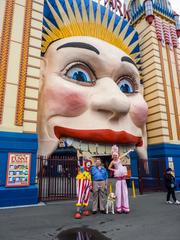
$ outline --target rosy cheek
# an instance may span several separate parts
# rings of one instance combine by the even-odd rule
[[[48,115],[56,114],[60,115],[60,116],[71,117],[77,116],[83,113],[87,108],[88,104],[87,99],[84,94],[76,90],[74,90],[61,86],[59,87],[52,87],[45,90],[44,91],[44,99],[46,99],[46,108],[45,110],[47,111]]]
[[[146,123],[148,111],[148,108],[146,103],[142,97],[140,98],[142,99],[133,99],[132,103],[131,104],[130,110],[130,114],[132,118],[132,121],[137,125],[135,126],[142,127]]]

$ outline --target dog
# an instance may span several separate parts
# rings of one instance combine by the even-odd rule
[[[116,204],[114,204],[116,199],[116,195],[112,192],[110,193],[109,194],[107,199],[106,210],[106,214],[110,213],[109,212],[109,208],[111,211],[113,215],[115,213],[114,209],[114,205]]]

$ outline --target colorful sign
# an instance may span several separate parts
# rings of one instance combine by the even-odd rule
[[[31,157],[31,153],[9,153],[8,156],[7,174],[6,177],[6,187],[14,187],[25,186],[29,186],[30,184],[30,175]]]

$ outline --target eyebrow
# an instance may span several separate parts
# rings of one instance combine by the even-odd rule
[[[121,59],[122,62],[127,62],[133,64],[137,69],[137,67],[134,61],[130,58],[126,56],[123,56]]]
[[[99,50],[92,45],[86,43],[78,42],[70,42],[72,43],[67,43],[63,45],[58,47],[56,50],[58,50],[64,48],[70,47],[77,48],[86,49],[94,52],[99,55],[100,54]]]

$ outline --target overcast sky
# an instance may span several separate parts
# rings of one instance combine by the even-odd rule
[[[180,16],[180,1],[178,0],[170,0],[172,6],[174,11],[176,11]]]

